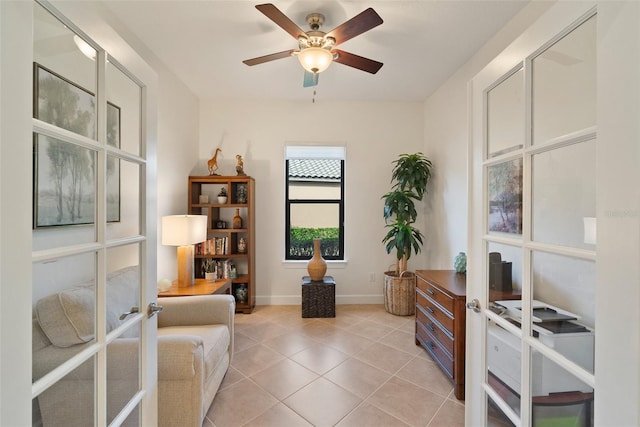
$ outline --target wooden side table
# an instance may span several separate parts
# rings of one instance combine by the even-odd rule
[[[326,276],[320,281],[312,281],[309,276],[302,277],[302,318],[330,318],[335,317],[335,279],[331,276]]]
[[[178,281],[173,281],[172,286],[166,291],[162,292],[158,292],[158,297],[190,296],[200,295],[221,294],[230,294],[231,280],[229,279],[218,279],[214,282],[209,282],[204,279],[195,279],[195,283],[193,286],[185,287],[178,287]]]

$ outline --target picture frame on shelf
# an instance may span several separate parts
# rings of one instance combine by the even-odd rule
[[[246,204],[247,202],[247,185],[243,183],[240,183],[236,185],[236,193],[235,195],[236,199],[235,203],[240,204]]]

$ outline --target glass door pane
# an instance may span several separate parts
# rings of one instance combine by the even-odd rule
[[[589,427],[593,426],[593,405],[594,393],[592,388],[539,352],[533,351],[531,356],[532,378],[532,423],[533,427],[554,426],[578,426]]]
[[[94,426],[94,406],[95,384],[94,376],[95,364],[95,356],[93,356],[43,392],[32,402],[33,414],[32,426]]]
[[[34,106],[33,117],[67,130],[95,140],[97,135],[96,105],[97,67],[95,59],[96,51],[84,40],[40,5],[34,2]]]
[[[112,239],[140,235],[140,212],[141,198],[140,165],[134,162],[109,155],[107,159],[107,219],[108,223],[107,230],[107,238]]]
[[[524,73],[523,69],[519,69],[487,93],[487,142],[489,158],[510,152],[524,147],[525,130]]]
[[[489,396],[487,396],[487,416],[486,425],[489,427],[515,427],[515,425],[508,417],[500,408],[496,402]]]
[[[521,346],[519,337],[513,334],[505,328],[490,320],[487,320],[487,344],[486,348],[487,366],[487,381],[488,385],[516,414],[520,414],[520,397],[522,393],[521,384]]]
[[[96,227],[95,223],[96,205],[96,165],[97,155],[95,151],[76,144],[40,134],[34,132],[33,229],[33,250],[42,250],[92,242],[96,242]]]
[[[107,143],[111,146],[137,156],[141,155],[141,121],[142,105],[141,101],[142,91],[140,86],[110,61],[107,65],[106,89],[107,93]]]
[[[580,259],[542,252],[534,252],[532,256],[532,280],[533,300],[532,305],[533,337],[589,372],[594,373],[594,343],[596,274],[594,261]]]
[[[594,126],[596,121],[596,21],[595,15],[547,49],[532,61],[532,125],[533,144],[538,144]]]
[[[138,324],[129,331],[130,336],[117,339],[110,343],[107,348],[107,423],[111,423],[113,420],[140,389],[140,380],[141,376],[140,367],[140,324]],[[124,425],[131,426],[139,425],[137,419],[139,415],[137,409],[128,417],[131,423]]]
[[[83,351],[88,345],[95,342],[96,306],[95,286],[97,253],[91,252],[33,264],[33,301],[34,305],[32,377],[35,382]]]
[[[596,154],[596,139],[547,151],[534,155],[532,161],[532,240],[543,243],[587,249],[594,249],[594,241],[589,236],[589,230],[585,228],[585,219],[595,218],[596,212],[596,176],[595,172]]]

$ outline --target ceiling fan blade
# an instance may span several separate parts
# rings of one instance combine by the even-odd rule
[[[338,55],[337,56],[334,61],[354,68],[374,74],[378,72],[383,65],[383,63],[363,57],[350,53],[340,50],[336,49],[331,52]]]
[[[243,61],[246,65],[251,66],[260,64],[271,61],[288,57],[292,56],[296,50],[292,49],[290,50],[284,51],[267,55],[246,60]]]
[[[319,77],[319,73],[312,73],[308,71],[305,70],[303,83],[303,87],[308,87],[317,86]]]
[[[255,7],[266,16],[297,40],[301,37],[308,38],[305,32],[278,9],[275,5],[269,3],[265,4],[256,5]]]
[[[327,33],[326,36],[335,38],[336,42],[336,46],[373,28],[383,23],[382,18],[371,8],[369,8]]]

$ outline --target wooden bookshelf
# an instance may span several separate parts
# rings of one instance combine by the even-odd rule
[[[236,299],[236,312],[251,313],[255,306],[255,180],[249,176],[190,176],[188,182],[188,214],[208,215],[208,238],[211,243],[195,244],[195,276],[203,279],[202,262],[206,259],[215,259],[218,265],[218,277],[231,279],[231,293]],[[238,210],[242,221],[242,228],[232,228],[233,218]],[[227,199],[225,203],[218,203],[217,196],[222,188],[226,189]],[[231,277],[229,269],[232,263],[235,268],[235,277]],[[240,289],[246,288],[246,296],[242,296]],[[245,243],[243,252],[241,242]],[[205,196],[205,201],[199,196]]]

